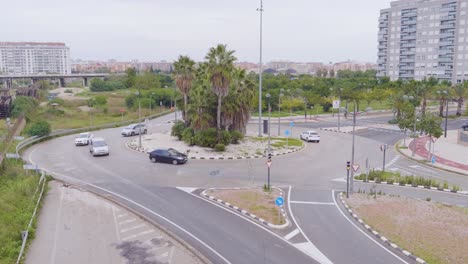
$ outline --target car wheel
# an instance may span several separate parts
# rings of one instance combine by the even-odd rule
[[[131,136],[134,136],[136,134],[133,132],[132,131]]]
[[[177,160],[173,160],[172,163],[173,165],[177,165],[178,164]]]
[[[143,132],[143,134],[147,134],[147,130],[145,129]]]
[[[157,161],[156,157],[151,157],[150,161],[151,159],[151,162],[156,163]]]

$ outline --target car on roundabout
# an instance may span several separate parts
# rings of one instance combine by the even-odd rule
[[[76,146],[80,146],[89,145],[90,139],[94,136],[89,132],[84,132],[86,133],[81,133],[76,137],[74,141],[75,145]]]
[[[167,148],[169,149],[156,149],[150,152],[149,155],[149,159],[154,163],[158,162],[165,163],[170,163],[175,165],[180,164],[185,164],[188,160],[187,155],[184,154],[172,148]]]
[[[124,128],[121,133],[124,137],[127,136],[132,136],[140,134],[146,134],[147,132],[147,128],[145,124],[141,123],[136,123],[138,124],[132,124]]]
[[[461,128],[465,131],[468,131],[468,122],[467,122],[463,124]]]
[[[90,153],[94,156],[98,156],[109,155],[109,148],[107,144],[103,138],[92,138],[90,141],[89,145],[89,149]]]
[[[320,141],[320,135],[315,131],[305,131],[301,133],[300,136],[301,139],[306,141],[309,142],[315,142],[319,143]]]

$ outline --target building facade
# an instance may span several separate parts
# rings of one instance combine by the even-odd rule
[[[70,52],[69,49],[64,43],[48,43],[26,42],[0,42],[0,75],[32,75],[55,74],[71,74]]]
[[[402,0],[392,2],[390,8],[381,10],[379,19],[377,77],[389,76],[391,80],[422,80],[426,78],[434,77],[440,80],[447,80],[457,84],[468,79],[468,0]]]

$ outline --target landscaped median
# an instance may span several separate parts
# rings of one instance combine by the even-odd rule
[[[443,264],[456,264],[468,263],[468,209],[464,208],[431,202],[429,199],[425,201],[384,195],[356,193],[347,199],[340,196],[349,213],[365,228],[385,243],[420,263]]]
[[[235,188],[231,189],[227,188],[217,189],[209,189],[202,192],[202,195],[209,199],[228,207],[252,219],[272,228],[284,228],[289,225],[289,221],[283,207],[280,207],[275,204],[275,200],[279,197],[283,197],[283,190],[274,187],[269,191],[265,188]]]

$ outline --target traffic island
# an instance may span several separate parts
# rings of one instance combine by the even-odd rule
[[[290,225],[284,206],[284,192],[281,188],[272,187],[270,191],[257,187],[259,188],[235,188],[229,189],[225,188],[221,189],[208,189],[202,192],[201,195],[226,207],[237,212],[270,228],[281,229],[288,227]]]
[[[431,202],[429,197],[425,201],[384,195],[356,193],[349,198],[345,198],[343,194],[340,194],[340,199],[350,216],[354,218],[361,226],[385,244],[420,263],[456,263],[465,263],[468,259],[467,243],[468,221],[468,209],[450,205]]]

